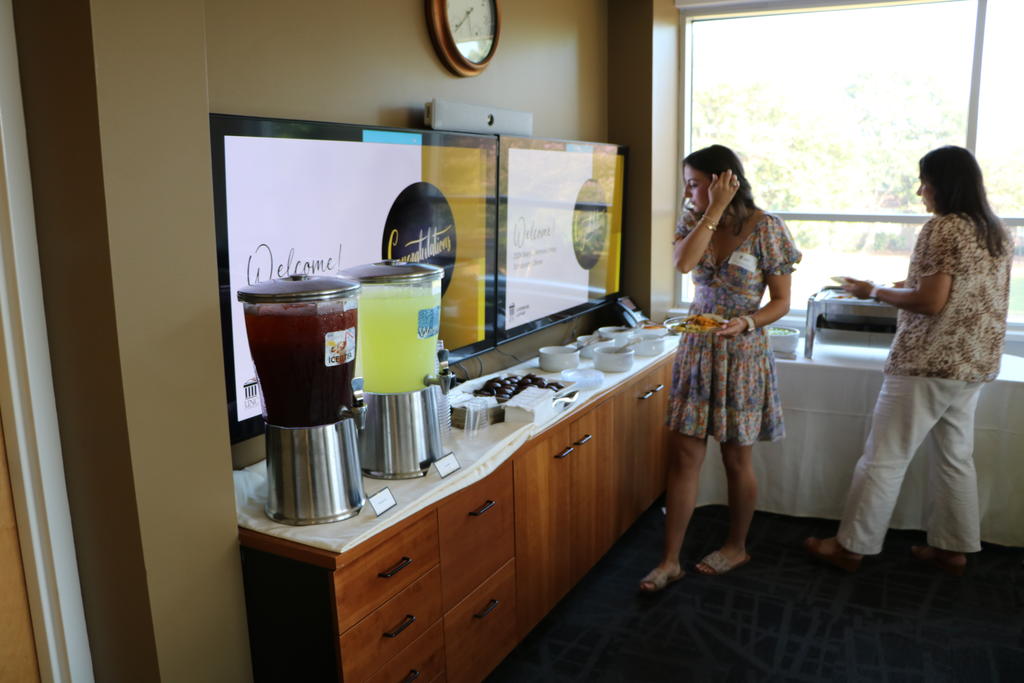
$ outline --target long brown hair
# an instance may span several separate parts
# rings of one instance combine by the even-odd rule
[[[938,215],[958,214],[974,224],[979,245],[984,246],[992,257],[1002,256],[1007,249],[1008,233],[988,203],[981,170],[973,154],[967,149],[954,146],[944,146],[930,152],[920,159],[919,166],[921,180],[928,183],[933,190],[935,210]]]
[[[726,170],[730,170],[739,182],[739,187],[723,215],[732,225],[735,234],[739,234],[746,219],[758,209],[753,199],[751,187],[745,175],[742,163],[737,155],[730,148],[716,144],[693,152],[684,158],[683,164],[709,175],[720,175]]]

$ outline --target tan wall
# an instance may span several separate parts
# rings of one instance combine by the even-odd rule
[[[453,77],[438,63],[427,35],[420,0],[260,2],[236,0],[145,2],[69,0],[56,13],[31,0],[17,0],[15,6],[49,332],[62,441],[90,639],[98,681],[232,681],[250,678],[236,540],[217,306],[207,112],[212,111],[401,126],[420,126],[422,103],[434,97],[534,112],[536,136],[607,140],[607,22],[606,0],[519,0],[502,2],[504,25],[497,57],[484,74],[471,80]]]
[[[678,14],[671,0],[609,0],[609,91],[609,135],[629,146],[626,210],[627,232],[624,239],[624,258],[623,289],[655,320],[661,320],[672,303],[674,275],[670,246],[678,200],[678,132]]]
[[[502,29],[496,55],[481,76],[462,78],[447,73],[434,52],[426,27],[422,0],[377,0],[370,2],[307,0],[208,0],[207,11],[209,95],[211,111],[405,127],[422,127],[422,104],[433,98],[533,112],[535,136],[602,141],[606,135],[606,17],[604,0],[516,0],[501,2]]]

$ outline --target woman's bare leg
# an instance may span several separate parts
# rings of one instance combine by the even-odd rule
[[[752,463],[752,455],[753,449],[751,445],[741,445],[735,442],[725,442],[720,445],[727,478],[728,498],[730,523],[728,537],[719,551],[731,565],[743,561],[747,558],[746,541],[756,505],[758,486]]]
[[[666,513],[663,555],[658,567],[673,576],[680,571],[680,561],[679,556],[685,534],[695,506],[700,468],[706,454],[706,440],[672,432],[666,486]]]

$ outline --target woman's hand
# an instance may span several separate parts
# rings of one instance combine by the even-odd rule
[[[871,291],[875,286],[873,282],[846,277],[842,287],[845,291],[850,293],[860,299],[866,299],[871,298]]]
[[[732,200],[739,188],[739,180],[731,170],[726,170],[719,174],[712,174],[712,179],[708,188],[708,192],[710,199],[710,206],[723,212]]]
[[[743,317],[736,317],[724,323],[722,327],[714,333],[716,336],[732,338],[744,332],[748,329],[748,325],[746,321]]]

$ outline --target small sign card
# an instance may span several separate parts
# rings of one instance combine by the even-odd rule
[[[461,468],[460,465],[453,451],[433,462],[437,471],[441,478],[444,478]]]
[[[387,487],[369,497],[369,501],[377,517],[381,516],[385,512],[396,506],[397,503],[389,488]]]

